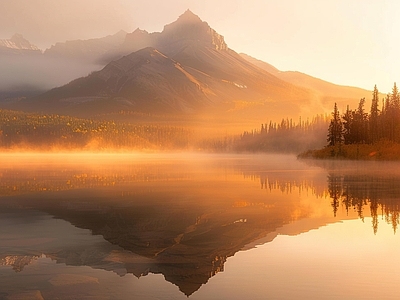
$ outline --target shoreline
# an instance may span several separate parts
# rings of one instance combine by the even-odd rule
[[[334,146],[327,146],[321,149],[311,150],[298,154],[298,159],[318,159],[325,160],[329,159],[340,160],[352,160],[385,161],[393,161],[400,160],[400,144],[387,141],[381,141],[374,144],[352,144],[346,145],[342,144]]]

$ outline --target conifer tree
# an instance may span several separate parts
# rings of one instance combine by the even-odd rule
[[[357,109],[354,113],[353,118],[353,130],[355,139],[354,143],[367,143],[368,139],[368,133],[367,118],[368,114],[364,111],[365,98],[361,98]]]
[[[328,130],[327,141],[329,146],[331,146],[340,145],[343,141],[343,125],[340,116],[339,111],[337,107],[337,103],[336,102],[334,106],[334,110],[332,113],[332,117]]]
[[[392,91],[392,98],[391,102],[393,103],[393,108],[391,124],[391,129],[392,141],[399,142],[400,132],[400,126],[399,122],[400,116],[400,95],[395,82]]]
[[[370,114],[369,119],[369,139],[371,143],[375,143],[379,138],[379,130],[378,126],[379,108],[378,109],[379,102],[379,94],[376,84],[374,87]]]
[[[392,89],[392,93],[391,95],[393,106],[395,110],[400,110],[400,97],[398,89],[396,83],[394,83],[394,85]]]
[[[346,112],[343,116],[343,133],[344,143],[346,144],[350,144],[354,143],[354,139],[352,135],[353,119],[353,115],[349,108],[349,106],[347,106],[347,108]]]
[[[393,106],[391,102],[391,95],[389,92],[386,97],[384,101],[385,101],[384,109],[382,115],[382,125],[383,137],[389,140],[392,140],[392,133],[391,135],[392,129],[392,123],[393,113],[392,115],[393,110]]]

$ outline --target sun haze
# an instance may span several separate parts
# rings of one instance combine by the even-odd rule
[[[139,27],[150,32],[161,31],[164,25],[171,22],[184,11],[189,8],[224,36],[229,46],[237,52],[243,52],[268,62],[282,70],[297,70],[338,84],[356,86],[371,90],[375,83],[382,92],[389,92],[392,85],[400,76],[396,56],[400,47],[397,37],[400,26],[397,16],[400,10],[400,4],[395,1],[356,1],[328,0],[324,1],[302,0],[265,1],[223,0],[208,2],[172,0],[167,2],[158,0],[152,2],[121,0],[117,1],[103,0],[76,1],[24,0],[9,1],[1,0],[0,5],[3,12],[0,22],[0,38],[8,38],[15,33],[20,33],[43,49],[57,42],[75,39],[85,39],[112,34],[122,29],[129,32]]]

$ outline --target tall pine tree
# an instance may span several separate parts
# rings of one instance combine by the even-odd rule
[[[327,141],[329,146],[331,146],[340,145],[343,141],[343,125],[340,116],[339,111],[337,107],[337,103],[336,102],[334,106],[334,110],[332,113],[332,117],[328,130]]]
[[[399,138],[400,136],[400,125],[398,121],[400,118],[400,95],[395,82],[392,91],[392,101],[393,105],[392,120],[392,140],[396,142],[400,142]]]
[[[346,144],[350,144],[354,143],[353,130],[353,112],[351,111],[350,110],[348,105],[347,108],[346,112],[343,116],[343,133],[344,143]]]
[[[379,94],[376,84],[374,87],[370,114],[369,119],[369,140],[372,144],[379,140],[380,137],[379,130],[378,120],[379,116],[379,107],[378,109],[379,103]]]

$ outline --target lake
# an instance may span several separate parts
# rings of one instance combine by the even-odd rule
[[[399,219],[400,203],[400,162],[301,161],[290,155],[237,155],[178,153],[170,154],[19,154],[5,153],[0,155],[0,299],[188,299],[335,299],[400,299]]]

